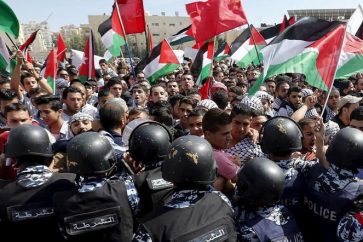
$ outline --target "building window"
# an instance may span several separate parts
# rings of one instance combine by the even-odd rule
[[[160,36],[160,34],[153,33],[152,36]]]
[[[152,23],[152,26],[159,26],[159,23]]]
[[[175,27],[175,24],[174,23],[170,23],[169,26],[171,26]]]

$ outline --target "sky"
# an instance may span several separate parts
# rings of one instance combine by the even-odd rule
[[[72,24],[76,25],[88,23],[88,15],[95,15],[110,14],[114,0],[62,0],[58,1],[54,0],[33,0],[29,1],[21,0],[3,0],[13,9],[21,23],[27,23],[30,21],[40,22],[48,19],[51,31],[58,32],[61,26]],[[284,14],[287,14],[287,10],[294,9],[314,9],[327,8],[331,9],[340,8],[356,8],[362,0],[269,0],[241,0],[248,19],[251,24],[258,26],[262,23],[273,24],[281,22]],[[187,16],[185,9],[185,4],[196,0],[144,0],[144,9],[152,15],[161,15],[161,12],[165,12],[167,16],[174,16],[177,10],[180,16]]]

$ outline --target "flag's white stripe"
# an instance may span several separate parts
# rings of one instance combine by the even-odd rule
[[[290,40],[286,39],[281,42],[275,44],[269,45],[262,49],[261,52],[263,55],[263,60],[265,68],[264,71],[264,75],[266,75],[268,68],[268,66],[274,65],[278,65],[285,62],[295,56],[303,52],[305,48],[311,44],[313,42],[309,42],[300,40]]]
[[[347,24],[347,32],[353,34],[354,36],[357,32],[363,21],[363,11],[361,6],[359,4],[357,8],[351,16]]]

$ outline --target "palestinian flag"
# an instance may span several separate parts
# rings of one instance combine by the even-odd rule
[[[264,72],[259,79],[251,89],[249,93],[251,95],[256,92],[265,79],[277,74],[288,73],[302,73],[306,75],[306,81],[311,85],[320,89],[327,90],[332,84],[337,66],[344,36],[345,28],[340,22],[331,22],[307,17],[298,21],[293,25],[288,27],[285,31],[278,36],[267,46],[261,52],[263,56]]]
[[[167,40],[170,44],[171,45],[179,45],[185,42],[193,41],[194,39],[191,28],[191,25],[189,25],[189,26],[181,30],[175,34],[167,38]]]
[[[213,59],[214,49],[214,41],[212,41],[204,44],[199,50],[193,63],[191,67],[191,71],[195,79],[197,87],[204,83],[205,79],[211,76],[212,63]]]
[[[60,33],[58,36],[57,53],[57,59],[61,62],[65,62],[66,56],[66,52],[67,48],[61,35]]]
[[[360,39],[353,35],[349,33],[346,33],[345,41],[343,47],[338,65],[338,68],[335,79],[342,79],[350,77],[352,75],[363,71],[363,40]]]
[[[266,42],[263,36],[250,24],[250,28],[245,29],[231,44],[231,59],[234,60],[237,65],[241,67],[246,67],[252,63],[256,65],[262,61],[262,56],[260,50],[266,46]],[[252,31],[252,36],[251,34]]]
[[[36,37],[39,30],[39,29],[37,30],[31,34],[27,40],[21,45],[19,46],[19,50],[22,50],[23,51],[27,49],[34,41]]]
[[[112,55],[112,56],[116,57],[120,56],[121,50],[121,46],[125,45],[126,43],[126,36],[123,29],[120,16],[118,10],[118,6],[117,3],[113,9],[111,17],[104,22],[99,25],[98,32],[99,32],[101,36],[101,40],[107,49]]]
[[[52,87],[53,91],[54,94],[55,92],[55,80],[57,69],[57,57],[55,52],[54,49],[52,49],[47,58],[47,62],[44,75],[44,78],[47,79],[47,82],[50,87]]]
[[[95,73],[94,56],[94,48],[93,33],[91,29],[90,28],[90,33],[85,45],[84,54],[82,60],[82,62],[79,68],[79,74],[78,79],[84,84],[87,80],[95,77]]]
[[[178,59],[173,50],[165,38],[160,45],[155,47],[151,53],[150,57],[148,58],[148,62],[143,70],[145,77],[149,80],[150,84],[155,84],[157,80],[161,77],[169,74],[175,70],[181,65]]]
[[[218,48],[214,55],[214,60],[218,61],[223,60],[230,56],[231,49],[230,48],[229,44],[227,42],[223,42]]]
[[[10,55],[6,45],[2,38],[0,36],[0,71],[5,71],[10,72]]]

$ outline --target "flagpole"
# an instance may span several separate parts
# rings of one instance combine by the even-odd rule
[[[260,65],[262,64],[260,59],[259,56],[259,52],[258,52],[254,37],[252,31],[250,24],[248,22],[248,27],[250,31],[251,37],[254,44],[255,49],[257,57],[258,60]]]
[[[342,50],[345,42],[346,36],[347,28],[348,27],[344,26],[344,34],[343,39],[339,52],[339,57],[338,62],[336,66],[330,87],[326,97],[326,99],[320,116],[323,117],[323,114],[326,108],[329,98],[331,92],[333,87],[334,82],[338,68],[338,64],[341,57]]]
[[[150,55],[149,51],[149,47],[150,43],[149,42],[148,35],[149,34],[150,36],[150,32],[149,27],[147,24],[145,30],[148,30],[144,32],[146,43],[146,52],[148,57]],[[147,31],[148,33],[147,35]]]
[[[136,75],[133,65],[130,51],[128,45],[128,43],[125,30],[124,27],[120,14],[119,8],[117,2],[117,0],[115,0],[115,5],[117,9],[117,13],[120,21],[123,32],[125,35],[125,45],[127,53],[129,57],[130,64],[132,72],[134,78],[136,79]]]
[[[5,32],[6,35],[9,39],[13,45],[17,50],[19,49],[18,45],[15,44],[15,43],[9,35],[9,34]]]

